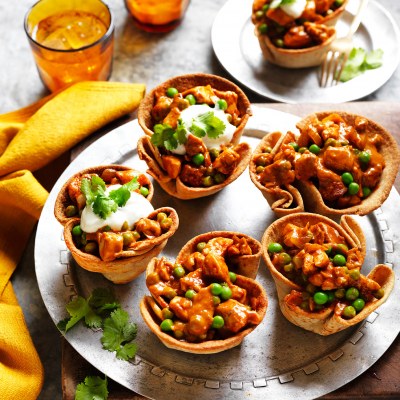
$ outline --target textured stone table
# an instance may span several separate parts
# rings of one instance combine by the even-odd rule
[[[210,32],[214,17],[225,1],[221,0],[192,0],[182,25],[170,34],[154,35],[141,32],[136,29],[125,9],[123,0],[111,0],[107,1],[115,15],[116,32],[114,64],[111,80],[131,82],[144,82],[149,89],[171,76],[194,72],[207,72],[229,77],[228,73],[220,66],[212,50]],[[10,111],[25,106],[47,94],[39,79],[23,28],[23,20],[25,12],[35,1],[22,0],[13,2],[2,0],[0,4],[0,65],[0,113]],[[45,368],[45,382],[40,399],[61,399],[61,356],[60,335],[50,318],[42,301],[36,282],[33,259],[34,233],[13,279],[13,283],[24,312],[28,326]],[[380,89],[363,100],[372,101],[398,101],[400,90],[400,71],[399,67],[390,80]],[[52,184],[68,163],[68,153],[52,166],[53,176],[46,177],[41,173],[41,178],[47,178],[47,188],[51,188]],[[396,0],[380,0],[381,4],[392,13],[396,21],[400,20],[400,2]],[[245,90],[252,102],[268,102],[268,100]]]

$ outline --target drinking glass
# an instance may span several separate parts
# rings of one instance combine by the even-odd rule
[[[114,31],[113,17],[110,10],[101,0],[41,0],[31,7],[25,17],[24,26],[33,54],[41,80],[49,90],[54,91],[80,81],[91,80],[107,80],[111,74],[112,66]]]
[[[172,30],[179,25],[185,13],[190,0],[125,0],[126,6],[133,18],[137,26],[141,29],[148,32],[167,32]]]

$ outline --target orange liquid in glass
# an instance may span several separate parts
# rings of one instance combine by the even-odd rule
[[[40,76],[45,85],[52,91],[54,91],[79,81],[92,80],[107,80],[111,72],[113,45],[113,35],[104,37],[109,27],[97,16],[88,12],[73,10],[67,10],[50,16],[40,21],[31,32],[32,37],[37,43],[31,43]]]

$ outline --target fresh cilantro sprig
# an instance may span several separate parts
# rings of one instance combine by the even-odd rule
[[[358,76],[368,70],[379,68],[382,64],[383,50],[379,49],[370,51],[368,52],[361,48],[353,48],[351,51],[340,76],[340,82],[346,82]]]
[[[97,376],[89,376],[85,378],[84,382],[78,384],[76,389],[75,396],[75,400],[107,400],[108,396],[107,377],[103,379]]]
[[[123,207],[127,202],[131,196],[131,192],[140,188],[140,185],[135,177],[129,182],[123,185],[119,188],[110,192],[107,196],[105,192],[106,188],[105,182],[99,177],[94,175],[91,179],[83,178],[81,182],[81,191],[85,196],[87,205],[92,206],[93,212],[105,220],[113,212],[117,211],[118,207]]]
[[[298,0],[273,0],[270,4],[269,8],[274,9],[286,4],[292,4],[296,2]]]
[[[154,133],[151,138],[151,143],[157,147],[163,147],[167,150],[171,151],[177,148],[179,144],[185,144],[187,141],[187,131],[200,138],[207,136],[211,138],[218,138],[224,131],[226,127],[224,122],[216,116],[213,111],[209,111],[192,119],[191,125],[187,128],[180,118],[178,121],[176,130],[167,124],[156,124],[153,129]]]
[[[88,299],[79,296],[67,304],[66,308],[70,316],[56,324],[61,331],[66,332],[76,325],[82,319],[87,327],[97,329],[103,328],[103,334],[101,340],[103,348],[112,352],[116,351],[116,357],[123,360],[128,360],[134,357],[136,353],[137,347],[136,343],[131,343],[135,338],[137,334],[137,325],[129,321],[129,314],[125,311],[121,309],[121,305],[117,302],[112,292],[106,288],[96,288]]]

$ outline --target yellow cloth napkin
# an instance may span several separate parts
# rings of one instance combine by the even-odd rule
[[[135,110],[143,97],[145,90],[145,85],[113,82],[83,82],[51,95],[27,107],[17,111],[0,115],[0,399],[37,399],[43,383],[43,368],[27,329],[21,308],[18,303],[9,280],[19,261],[30,234],[39,216],[48,194],[31,172],[43,167],[102,126]]]

